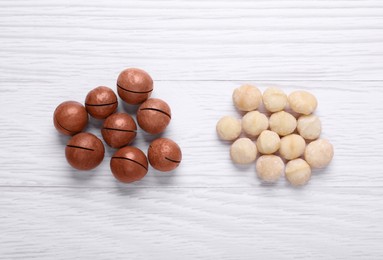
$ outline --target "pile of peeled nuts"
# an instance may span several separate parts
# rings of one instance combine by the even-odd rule
[[[129,146],[137,135],[137,126],[132,116],[126,113],[117,112],[118,104],[117,96],[111,88],[104,86],[99,86],[89,92],[86,97],[84,105],[75,101],[67,101],[60,104],[56,109],[53,117],[54,125],[58,132],[65,135],[73,136],[66,144],[65,155],[68,162],[73,168],[80,170],[90,170],[96,168],[103,160],[105,151],[103,142],[93,134],[82,132],[88,124],[88,114],[94,118],[104,120],[101,131],[102,136],[106,144],[117,149],[110,161],[110,168],[115,178],[121,182],[130,183],[141,179],[148,173],[148,159],[151,166],[160,171],[170,171],[178,167],[182,158],[180,147],[173,141],[167,138],[156,138],[149,146],[147,154],[133,146]],[[135,68],[127,68],[120,73],[117,80],[117,93],[124,102],[131,105],[139,105],[136,116],[138,125],[146,132],[155,135],[164,132],[171,119],[171,109],[165,101],[155,98],[149,98],[153,90],[153,81],[149,74],[143,70]]]
[[[284,175],[289,183],[294,186],[304,185],[311,179],[311,168],[324,168],[331,162],[334,152],[332,144],[325,139],[320,139],[322,127],[320,119],[313,114],[317,107],[317,98],[307,91],[294,91],[288,97],[281,89],[274,87],[267,88],[262,95],[259,89],[253,85],[245,84],[234,90],[232,98],[235,106],[238,110],[246,113],[241,120],[231,116],[224,116],[217,122],[216,129],[219,137],[226,141],[233,141],[230,150],[230,155],[233,162],[239,164],[248,164],[256,161],[256,172],[260,180],[267,183],[275,183]],[[260,112],[263,103],[265,113]],[[262,154],[257,160],[258,153]],[[241,137],[243,133],[246,137]]]

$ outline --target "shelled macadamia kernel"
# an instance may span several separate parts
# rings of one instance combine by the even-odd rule
[[[314,112],[317,107],[317,100],[315,96],[310,93],[306,91],[294,91],[289,95],[288,100],[290,107],[294,112],[306,115],[308,115]]]
[[[222,140],[231,141],[232,141],[238,138],[241,133],[242,130],[241,121],[233,117],[229,116],[223,116],[218,122],[216,126],[216,130],[219,136]]]
[[[313,168],[323,168],[327,166],[331,161],[334,155],[334,150],[332,144],[327,140],[323,139],[319,139],[315,141],[314,141],[307,145],[304,154],[305,159],[309,165]]]
[[[266,109],[271,112],[277,112],[281,111],[286,107],[288,100],[287,101],[287,96],[281,89],[274,87],[270,87],[265,90],[263,94],[263,102]]]
[[[282,160],[279,156],[273,155],[263,155],[257,160],[256,165],[256,169],[257,175],[262,181],[267,182],[277,182],[283,173],[284,168],[284,164]]]
[[[242,127],[245,133],[249,135],[250,136],[257,136],[263,131],[267,129],[268,129],[269,123],[269,121],[265,114],[258,112],[260,111],[251,111],[246,114],[242,119]]]
[[[280,111],[271,115],[269,121],[270,129],[275,132],[281,136],[285,136],[290,134],[294,132],[296,128],[297,124],[297,121],[294,116],[289,113],[284,111]]]
[[[311,177],[311,168],[321,168],[327,166],[332,159],[334,154],[333,147],[327,140],[319,139],[322,131],[322,124],[318,116],[313,114],[318,106],[317,97],[306,91],[295,91],[287,96],[281,89],[274,87],[267,88],[262,94],[255,86],[246,84],[234,90],[232,98],[237,110],[248,112],[242,116],[242,120],[227,116],[220,119],[216,127],[219,137],[224,140],[235,141],[231,146],[230,153],[232,161],[239,164],[248,164],[256,160],[256,172],[259,179],[264,182],[273,183],[277,182],[284,173],[287,181],[293,186],[301,186],[307,184]],[[262,104],[267,111],[263,112],[257,110]],[[257,159],[258,152],[262,155]]]
[[[285,169],[285,174],[286,178],[290,183],[291,185],[296,186],[301,186],[305,184],[310,180],[311,176],[311,169],[309,165],[305,160],[298,158],[299,159],[292,160],[287,163]]]
[[[257,150],[256,146],[254,142],[248,138],[240,138],[233,143],[230,149],[230,155],[233,161],[234,162],[240,164],[247,164],[255,161],[255,160],[257,156]]]
[[[297,129],[300,135],[305,139],[310,140],[314,140],[320,137],[322,126],[321,128],[321,123],[320,118],[314,115],[303,115],[301,116],[300,116],[297,122]]]
[[[281,141],[279,152],[280,154],[284,159],[289,160],[295,159],[299,157],[304,154],[306,144],[304,139],[299,135],[295,134],[291,134],[282,138]]]
[[[272,154],[278,151],[280,147],[280,138],[278,134],[272,131],[268,130],[264,130],[259,136],[256,142],[257,148],[260,153],[265,154]]]
[[[251,111],[256,109],[261,105],[262,101],[262,95],[260,91],[257,87],[250,85],[246,84],[234,90],[232,98],[233,98],[234,105],[235,105],[238,110],[243,111]]]

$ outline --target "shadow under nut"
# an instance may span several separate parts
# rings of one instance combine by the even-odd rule
[[[73,168],[80,170],[90,170],[95,168],[103,161],[104,155],[105,150],[102,141],[92,134],[88,133],[79,133],[71,138],[68,142],[65,151],[65,155],[68,162]]]
[[[182,153],[180,147],[173,141],[167,138],[158,138],[151,143],[148,150],[148,158],[150,163],[152,167],[160,171],[164,171],[164,172],[173,170],[178,167],[181,162],[182,158]]]
[[[129,183],[140,180],[147,174],[148,170],[148,162],[146,157],[144,153],[139,149],[135,147],[128,146],[123,148],[122,148],[115,153],[111,159],[110,163],[110,167],[113,174],[116,179],[120,181],[125,183]]]
[[[149,74],[143,70],[136,68],[129,68],[122,71],[119,75],[117,81],[117,90],[118,94],[122,100],[129,104],[139,104],[143,102],[149,98],[153,90],[153,81]]]
[[[55,109],[53,117],[53,122],[55,127],[57,131],[65,135],[74,135],[82,131],[86,126],[88,122],[88,114],[85,108],[81,103],[74,101],[67,101],[62,103]]]

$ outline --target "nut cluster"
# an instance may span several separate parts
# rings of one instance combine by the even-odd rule
[[[262,95],[260,90],[254,86],[247,84],[233,90],[233,103],[237,109],[246,113],[241,120],[231,116],[224,116],[218,121],[216,128],[218,136],[224,141],[233,141],[230,150],[230,155],[233,163],[246,164],[256,161],[256,169],[257,175],[261,181],[272,183],[277,182],[283,174],[292,186],[300,186],[305,184],[311,179],[311,168],[325,168],[331,161],[334,154],[333,147],[326,139],[320,139],[321,129],[321,121],[314,113],[318,105],[316,97],[307,91],[294,91],[288,97],[280,88],[272,87],[265,90]],[[262,114],[258,109],[263,105],[267,112]],[[257,160],[258,153],[262,154]]]
[[[68,163],[74,168],[81,170],[90,170],[95,168],[103,161],[105,149],[102,141],[93,134],[82,132],[88,124],[88,114],[97,119],[104,120],[101,131],[102,136],[106,144],[117,149],[110,161],[110,168],[115,178],[119,181],[129,183],[142,179],[148,173],[148,164],[160,171],[170,171],[178,167],[182,159],[181,149],[175,142],[167,138],[156,138],[149,146],[147,155],[139,149],[131,145],[137,134],[137,124],[131,115],[121,112],[116,112],[118,107],[118,99],[113,90],[105,86],[100,86],[90,91],[85,98],[85,106],[75,101],[67,101],[60,104],[54,112],[53,120],[56,130],[65,135],[73,136],[66,145],[65,154]],[[171,109],[165,101],[155,98],[150,98],[153,88],[153,81],[149,74],[143,70],[135,68],[127,68],[120,73],[117,80],[117,93],[123,101],[131,105],[139,105],[136,116],[139,127],[146,132],[152,134],[159,134],[165,131],[171,120]]]

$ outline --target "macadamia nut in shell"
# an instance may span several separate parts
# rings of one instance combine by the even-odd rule
[[[233,95],[233,100],[234,104],[237,108],[238,109],[242,111],[250,111],[254,110],[258,108],[262,102],[262,95],[260,91],[257,87],[250,85],[242,85],[242,86],[234,90]]]
[[[235,163],[242,164],[247,164],[252,162],[256,160],[257,154],[257,150],[256,146],[254,142],[248,138],[241,138],[237,140],[231,145],[230,152],[231,158]]]
[[[137,127],[135,122],[133,118],[129,114],[125,113],[115,113],[111,115],[104,121],[102,130],[101,131],[103,138],[108,145],[114,148],[120,148],[129,144],[135,139],[136,135]]]
[[[122,71],[119,75],[117,81],[117,88],[118,94],[122,100],[129,104],[139,104],[143,102],[149,98],[153,90],[153,81],[149,74],[145,71],[141,69],[135,68],[129,68]]]
[[[328,141],[324,139],[319,139],[317,140],[312,142],[308,144],[305,150],[304,155],[305,159],[309,165],[313,168],[323,168],[327,166],[331,161],[334,155],[334,152],[332,144]]]
[[[74,135],[82,131],[86,126],[88,122],[88,114],[85,108],[81,103],[74,101],[66,101],[62,103],[55,109],[53,119],[56,130],[61,133],[67,135]]]
[[[101,140],[94,135],[90,133],[79,133],[71,138],[68,142],[65,151],[65,155],[68,162],[73,168],[80,170],[90,170],[98,166],[102,161],[104,157],[104,146]]]
[[[171,120],[171,110],[168,104],[164,101],[160,99],[154,98],[150,98],[141,104],[137,112],[137,120],[138,124],[142,129],[148,133],[153,134],[158,134],[164,132],[166,128],[169,124]]]
[[[218,122],[216,126],[216,130],[219,137],[223,140],[228,141],[232,141],[238,138],[241,133],[242,130],[241,121],[233,117],[229,116],[223,116]]]
[[[116,151],[111,159],[110,163],[110,167],[113,174],[116,179],[120,181],[125,183],[129,183],[134,182],[140,180],[147,174],[148,170],[148,161],[146,155],[139,149],[135,147],[130,146],[126,146]]]
[[[148,150],[148,158],[151,166],[157,170],[165,172],[173,170],[178,167],[181,162],[182,158],[182,153],[180,148],[177,143],[176,143],[170,139],[166,138],[158,138],[151,143]]]
[[[117,97],[113,90],[105,86],[99,86],[88,93],[85,100],[85,106],[88,113],[93,117],[99,119],[103,119],[107,117],[113,113],[117,109],[118,103]]]

